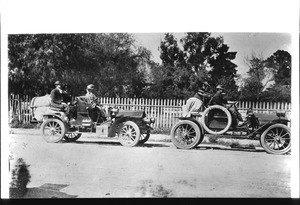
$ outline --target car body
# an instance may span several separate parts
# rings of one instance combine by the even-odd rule
[[[255,115],[251,108],[248,109],[246,118],[239,126],[239,118],[242,117],[238,115],[237,104],[239,102],[232,102],[224,106],[218,105],[214,105],[206,107],[203,112],[194,113],[189,117],[179,117],[180,121],[171,128],[171,138],[174,145],[179,148],[184,149],[190,149],[195,147],[201,143],[205,134],[214,135],[225,135],[237,138],[250,139],[258,139],[261,145],[267,153],[276,154],[284,154],[289,152],[291,148],[291,137],[289,125],[290,121],[285,116],[285,112],[276,112],[276,115],[272,114],[266,114],[262,113],[258,114],[259,118]]]
[[[137,110],[133,111],[129,110],[120,110],[115,107],[108,107],[106,110],[101,106],[97,108],[92,104],[90,103],[88,98],[84,96],[75,97],[75,99],[70,105],[70,113],[68,114],[61,110],[53,107],[50,104],[50,95],[45,95],[47,96],[36,97],[32,99],[31,104],[33,120],[30,122],[40,124],[41,133],[47,142],[58,142],[63,140],[71,142],[78,140],[83,133],[96,133],[99,137],[103,136],[110,137],[117,137],[123,146],[130,146],[130,147],[145,143],[150,137],[151,124],[155,122],[155,118],[147,118],[144,110]]]

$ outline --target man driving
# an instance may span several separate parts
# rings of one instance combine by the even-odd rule
[[[67,115],[69,112],[69,106],[65,103],[63,101],[63,92],[62,86],[60,81],[56,81],[55,84],[56,87],[51,91],[50,96],[51,99],[50,104],[53,107],[61,109],[66,112]]]

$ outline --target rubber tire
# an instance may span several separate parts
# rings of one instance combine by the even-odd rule
[[[275,124],[273,125],[272,125],[263,132],[260,138],[260,143],[261,145],[267,153],[272,154],[276,154],[280,155],[281,154],[285,154],[291,150],[291,137],[290,128],[287,126],[283,124]],[[266,144],[265,140],[267,135],[270,130],[274,129],[275,128],[281,128],[285,130],[289,135],[289,137],[290,141],[288,145],[285,149],[281,150],[276,150],[272,149]]]
[[[61,141],[64,136],[66,132],[66,127],[64,123],[61,120],[53,118],[52,119],[48,119],[43,122],[40,129],[41,129],[41,133],[44,139],[49,143],[56,143],[60,141]],[[53,122],[58,124],[61,129],[61,131],[60,135],[58,135],[57,139],[53,140],[49,139],[45,134],[45,129],[46,125],[50,123],[51,122]]]
[[[218,135],[223,134],[228,131],[232,123],[232,117],[229,111],[229,110],[222,106],[218,105],[214,105],[209,107],[204,111],[200,121],[201,121],[201,124],[205,130],[206,131],[211,134]],[[228,123],[226,127],[223,130],[219,131],[214,131],[209,129],[205,123],[205,117],[212,109],[219,109],[226,113],[228,119]]]
[[[74,142],[80,138],[82,134],[82,133],[69,132],[65,134],[64,139],[65,141],[70,142]],[[73,134],[76,136],[71,138],[66,136],[69,134],[73,135]]]
[[[171,132],[171,140],[174,145],[178,148],[183,149],[191,149],[195,147],[199,144],[201,143],[201,138],[203,141],[203,137],[200,129],[198,125],[195,123],[189,120],[182,120],[184,121],[180,121],[172,127]],[[196,136],[195,135],[196,139],[192,143],[188,145],[184,145],[178,142],[179,141],[175,138],[176,130],[183,125],[188,125],[192,127],[195,130]]]
[[[141,145],[148,141],[148,140],[150,137],[150,130],[146,130],[146,133],[144,135],[146,136],[144,138],[142,137],[143,135],[141,132],[139,142],[138,144]]]
[[[131,121],[126,121],[121,124],[120,129],[118,129],[118,138],[120,142],[123,146],[130,147],[136,146],[139,142],[140,136],[140,130],[138,126],[135,122]],[[124,140],[123,140],[122,136],[123,138],[122,132],[123,132],[125,127],[127,127],[127,126],[131,127],[136,133],[136,137],[135,138],[132,142],[133,143],[128,143]]]

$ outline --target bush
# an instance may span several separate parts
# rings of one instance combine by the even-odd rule
[[[169,135],[171,130],[171,128],[155,128],[150,132],[153,134],[165,134]]]
[[[208,141],[211,143],[218,143],[218,140],[219,136],[215,135],[210,136],[208,137]]]
[[[28,129],[33,128],[37,126],[35,124],[27,123],[23,123],[18,120],[13,120],[10,124],[10,128],[30,128]]]
[[[27,185],[30,181],[31,176],[30,175],[28,168],[29,167],[22,158],[19,158],[16,163],[14,168],[11,173],[11,176],[12,180],[10,183],[10,198],[22,198],[25,194],[27,190]]]

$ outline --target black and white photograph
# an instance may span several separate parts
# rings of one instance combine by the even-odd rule
[[[135,0],[110,2],[102,1],[48,1],[44,6],[35,0],[23,1],[2,1],[1,52],[1,199],[71,198],[279,198],[299,198],[299,5],[297,1],[286,2],[281,0],[227,1],[139,1]],[[279,11],[286,15],[278,16]]]

